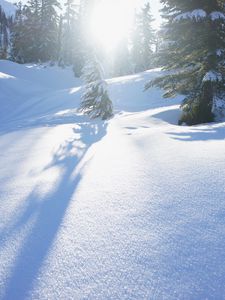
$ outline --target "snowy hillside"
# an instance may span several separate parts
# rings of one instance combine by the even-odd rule
[[[16,6],[12,3],[5,0],[0,0],[0,5],[4,12],[5,12],[6,16],[13,16],[15,14],[16,10]]]
[[[176,125],[179,115],[179,105],[181,98],[166,100],[161,97],[161,91],[155,88],[143,93],[144,82],[160,74],[160,70],[153,70],[135,75],[108,80],[109,89],[116,111],[115,117],[107,122],[97,120],[92,121],[77,112],[82,89],[80,80],[74,78],[71,69],[60,69],[56,67],[26,66],[0,60],[0,214],[0,299],[8,300],[39,299],[223,299],[225,295],[224,277],[225,273],[225,222],[224,218],[225,206],[225,123],[189,127]]]

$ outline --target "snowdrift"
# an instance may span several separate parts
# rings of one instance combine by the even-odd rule
[[[143,93],[145,81],[160,74],[160,70],[153,70],[132,76],[108,79],[110,95],[115,105],[115,117],[108,121],[91,120],[76,112],[82,91],[81,82],[74,78],[70,68],[62,70],[56,67],[24,66],[4,61],[0,61],[0,216],[0,299],[8,300],[103,299],[223,299],[225,294],[224,278],[225,260],[224,182],[225,178],[225,123],[211,124],[189,127],[176,125],[181,97],[169,100],[162,99],[160,90],[152,89]]]

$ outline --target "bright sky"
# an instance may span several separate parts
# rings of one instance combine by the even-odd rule
[[[137,10],[141,7],[143,7],[147,0],[99,0],[97,2],[90,20],[90,37],[104,48],[111,51],[111,50],[115,49],[120,42],[124,38],[128,36],[133,24],[135,10]],[[149,0],[155,20],[155,27],[158,27],[160,23],[160,16],[159,11],[160,5],[159,0]]]
[[[96,7],[91,18],[90,23],[90,30],[92,38],[106,49],[109,48],[114,49],[123,38],[127,36],[133,23],[134,12],[140,8],[144,6],[145,3],[149,2],[151,7],[151,11],[155,19],[155,28],[159,27],[161,21],[159,9],[160,9],[160,0],[97,0],[96,3]],[[81,0],[74,0],[74,2],[78,4]],[[62,4],[66,2],[66,0],[60,0]],[[7,0],[11,2],[15,2],[15,0]],[[25,4],[28,0],[22,0]]]

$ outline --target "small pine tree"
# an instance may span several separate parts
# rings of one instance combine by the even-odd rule
[[[91,56],[89,53],[86,63],[85,67],[83,69],[83,79],[85,83],[85,88],[84,92],[82,96],[80,110],[81,111],[88,115],[92,118],[100,118],[104,120],[108,119],[113,116],[113,107],[107,91],[107,84],[103,77],[103,73],[101,65],[93,54]]]

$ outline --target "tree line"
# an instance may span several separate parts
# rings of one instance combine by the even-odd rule
[[[75,5],[73,0],[67,0],[63,10],[58,0],[29,0],[27,4],[17,3],[17,10],[14,18],[8,18],[0,11],[0,27],[4,42],[0,44],[0,58],[8,59],[20,63],[46,62],[50,61],[57,63],[61,66],[73,66],[74,72],[76,76],[80,76],[85,63],[86,42],[86,23],[89,22],[87,12],[90,11],[89,7],[93,6],[94,1],[81,0],[79,4]],[[147,3],[140,11],[136,13],[135,21],[131,30],[129,37],[125,39],[118,45],[117,54],[113,65],[109,71],[109,76],[125,75],[133,72],[146,70],[153,65],[153,57],[150,63],[146,63],[153,54],[155,46],[155,33],[153,29],[153,20],[149,3]],[[105,52],[95,49],[100,60],[104,61]]]
[[[181,106],[182,112],[179,124],[185,123],[191,125],[214,121],[224,113],[225,105],[225,0],[161,0],[163,23],[157,36],[153,26],[153,17],[151,13],[150,1],[136,14],[134,24],[129,38],[121,43],[114,65],[110,70],[108,75],[113,76],[123,75],[142,71],[155,67],[160,67],[164,70],[163,74],[150,82],[146,82],[146,90],[155,85],[165,90],[164,96],[169,98],[179,94],[184,95],[184,100]],[[61,14],[59,0],[30,0],[25,6],[18,2],[16,15],[14,19],[6,18],[4,13],[0,11],[1,36],[0,53],[2,58],[7,58],[20,63],[53,61],[62,66],[72,65],[76,76],[81,76],[83,70],[85,80],[87,88],[82,101],[81,110],[92,116],[101,116],[105,119],[112,115],[112,105],[107,93],[107,87],[100,62],[104,62],[104,53],[92,45],[88,39],[86,28],[90,12],[96,0],[81,0],[79,5],[74,5],[73,0],[67,0],[63,14]]]

